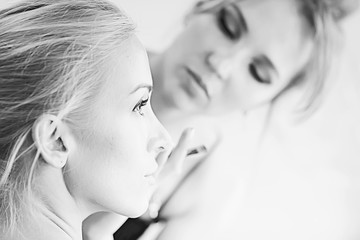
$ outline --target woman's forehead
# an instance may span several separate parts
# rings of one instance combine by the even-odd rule
[[[107,91],[108,96],[111,96],[110,92],[118,96],[122,95],[127,96],[138,84],[151,85],[152,81],[146,52],[142,44],[141,44],[136,36],[132,36],[127,39],[111,53],[104,62],[100,69],[103,75],[106,80],[102,88]]]

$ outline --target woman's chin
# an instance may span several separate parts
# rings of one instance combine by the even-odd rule
[[[136,218],[144,214],[147,210],[149,206],[149,201],[148,199],[144,199],[144,201],[134,201],[131,203],[124,209],[124,204],[121,209],[118,209],[114,211],[115,213],[131,218]]]
[[[138,208],[131,209],[131,211],[128,211],[128,214],[126,216],[130,218],[136,218],[142,216],[147,210],[149,205],[148,201],[147,203],[142,205],[143,206],[138,206]]]

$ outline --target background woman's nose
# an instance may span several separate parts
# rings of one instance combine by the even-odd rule
[[[215,73],[220,80],[224,81],[230,76],[231,66],[232,65],[231,60],[231,56],[223,56],[214,52],[209,52],[205,57],[205,62],[210,69]]]

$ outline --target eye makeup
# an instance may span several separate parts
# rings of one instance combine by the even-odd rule
[[[243,34],[247,33],[248,29],[247,30],[247,25],[242,13],[236,4],[230,3],[231,4],[226,4],[221,8],[219,10],[217,14],[217,23],[221,31],[228,37],[233,40],[239,40],[242,36]]]
[[[137,103],[133,109],[133,112],[137,112],[138,113],[142,116],[144,115],[143,108],[144,107],[148,104],[149,100],[149,97],[148,97],[144,99],[142,99]]]
[[[262,55],[253,59],[251,63],[249,65],[249,71],[253,78],[260,83],[266,84],[270,84],[272,83],[274,79],[278,74],[274,66],[271,61],[267,57]]]

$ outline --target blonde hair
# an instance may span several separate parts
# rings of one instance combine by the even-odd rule
[[[313,41],[315,45],[312,57],[303,71],[299,72],[292,80],[289,85],[278,94],[271,102],[276,102],[281,95],[290,88],[302,84],[306,84],[303,98],[300,102],[299,107],[300,112],[305,113],[313,112],[319,104],[319,101],[326,84],[330,67],[334,58],[334,54],[337,50],[338,37],[340,37],[339,30],[339,22],[357,8],[358,4],[358,0],[295,0],[299,6],[299,10],[311,31],[313,37]],[[193,14],[205,13],[215,11],[225,4],[248,0],[202,0],[197,2],[188,16],[189,18]]]
[[[0,11],[0,176],[0,229],[15,232],[22,217],[29,213],[35,203],[31,200],[32,192],[31,185],[33,172],[38,164],[38,155],[31,136],[31,129],[36,119],[45,113],[53,114],[66,121],[72,121],[82,114],[101,83],[101,73],[98,69],[108,55],[126,39],[130,37],[135,28],[131,20],[115,6],[103,0],[25,0],[16,5]]]
[[[341,1],[335,0],[297,0],[300,7],[300,12],[304,17],[313,34],[314,50],[312,54],[312,57],[306,66],[303,72],[299,73],[284,91],[299,84],[305,84],[305,91],[299,105],[300,112],[309,114],[315,111],[321,102],[322,96],[324,92],[327,88],[331,80],[330,76],[331,68],[335,63],[336,58],[334,57],[339,53],[341,42],[341,31],[340,24],[341,20],[355,10],[359,0],[345,0]]]

